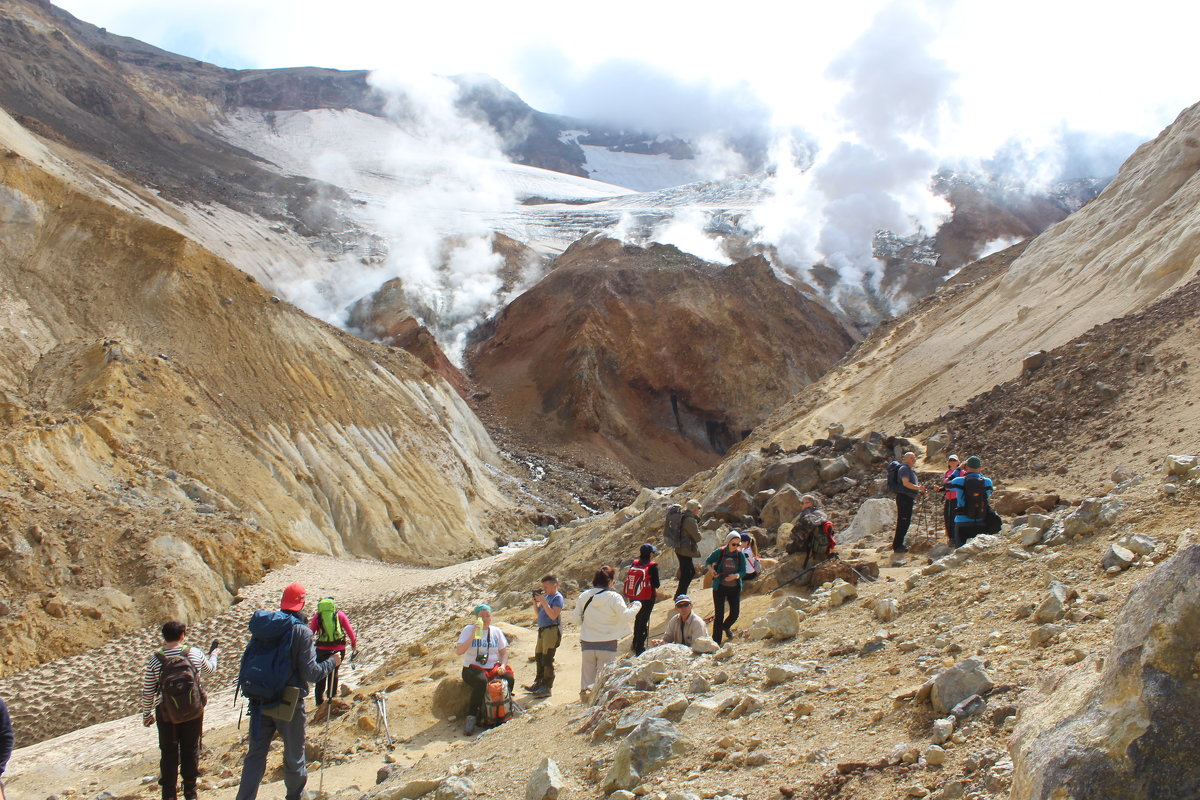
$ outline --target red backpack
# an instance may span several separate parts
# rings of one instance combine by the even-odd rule
[[[650,567],[656,565],[656,562],[648,562],[644,564],[634,561],[628,569],[624,578],[623,591],[624,596],[629,600],[646,601],[654,597],[654,590],[650,578]]]
[[[834,526],[832,522],[827,520],[821,525],[821,531],[827,539],[827,552],[830,556],[833,554],[837,543],[834,534]]]

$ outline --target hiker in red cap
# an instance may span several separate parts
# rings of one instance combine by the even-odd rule
[[[277,731],[284,744],[283,762],[286,800],[300,800],[307,781],[305,750],[306,720],[304,701],[310,683],[326,678],[341,663],[342,654],[338,653],[326,661],[317,663],[312,632],[303,612],[307,592],[300,583],[293,583],[284,589],[279,612],[255,611],[249,623],[251,638],[242,659],[239,681],[242,693],[249,699],[250,714],[249,747],[244,762],[237,800],[255,800],[265,771],[267,753]],[[276,667],[281,663],[288,673],[285,677]],[[274,694],[265,687],[284,687]]]

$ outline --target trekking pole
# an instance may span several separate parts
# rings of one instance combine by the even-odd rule
[[[393,741],[388,724],[386,708],[386,696],[381,692],[377,692],[370,695],[375,701],[377,712],[381,719],[383,729],[385,733],[389,747],[394,747]]]
[[[834,553],[824,560],[802,570],[799,574],[788,580],[779,584],[777,588],[781,588],[797,581],[814,571],[818,567],[828,562],[840,558]]]

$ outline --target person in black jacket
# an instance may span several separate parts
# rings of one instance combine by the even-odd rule
[[[236,800],[255,800],[266,768],[266,759],[273,737],[278,732],[284,744],[283,762],[286,800],[301,800],[307,780],[305,752],[306,720],[303,698],[308,695],[309,684],[327,677],[343,661],[341,652],[322,662],[317,662],[313,637],[304,612],[306,591],[301,584],[292,584],[285,588],[280,609],[295,618],[292,639],[292,673],[287,685],[298,687],[300,696],[292,719],[285,721],[263,713],[261,705],[250,703],[249,743]]]
[[[0,697],[0,778],[4,774],[13,751],[15,739],[10,715],[6,703]]]

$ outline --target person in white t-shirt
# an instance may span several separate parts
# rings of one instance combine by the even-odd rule
[[[463,732],[469,735],[474,732],[487,684],[492,678],[499,677],[508,682],[510,693],[515,682],[514,675],[508,664],[508,642],[501,628],[492,625],[491,607],[487,604],[478,604],[474,610],[477,621],[464,627],[455,647],[455,653],[463,657],[462,679],[470,688],[470,698]]]

